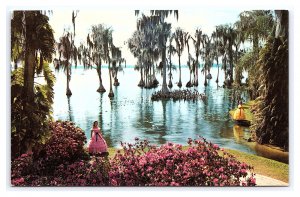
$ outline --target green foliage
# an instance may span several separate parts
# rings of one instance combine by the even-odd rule
[[[256,64],[256,69],[258,69],[258,74],[255,80],[259,82],[257,104],[254,110],[255,121],[251,128],[258,142],[264,144],[273,144],[288,149],[288,99],[288,45],[287,40],[282,41],[278,38],[269,37],[265,47],[261,51],[259,59]]]
[[[41,143],[44,143],[48,135],[49,127],[49,122],[52,118],[51,116],[52,112],[53,96],[54,98],[53,86],[55,81],[55,77],[52,72],[48,64],[46,62],[43,67],[43,73],[45,78],[46,84],[38,84],[34,86],[35,94],[33,102],[28,103],[26,99],[23,96],[24,81],[23,74],[23,67],[18,68],[12,72],[11,81],[11,127],[12,157],[18,156],[28,150],[29,148]]]

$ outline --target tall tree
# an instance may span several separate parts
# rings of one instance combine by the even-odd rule
[[[191,63],[191,57],[190,50],[189,41],[191,38],[190,34],[187,32],[185,32],[184,37],[184,43],[187,49],[188,57],[187,65],[188,65],[190,72],[190,79],[188,83],[187,82],[186,87],[192,87],[193,85],[192,78],[191,78],[194,68],[193,70],[193,65],[195,65]]]
[[[140,80],[138,84],[139,87],[144,87],[145,85],[145,83],[143,73],[143,69],[142,56],[142,52],[144,44],[143,45],[144,37],[144,33],[141,31],[136,30],[128,41],[128,48],[135,58],[138,58],[137,64],[134,68],[140,71],[140,76],[141,76]]]
[[[97,25],[93,25],[91,29],[91,33],[87,35],[86,47],[84,44],[81,44],[78,51],[79,51],[79,60],[83,62],[84,68],[89,69],[96,69],[98,75],[99,81],[99,87],[96,91],[101,93],[106,92],[106,91],[103,85],[102,78],[102,64],[105,60],[106,62],[105,52],[104,50],[106,30],[110,28],[108,27],[107,27],[103,24],[99,24]]]
[[[247,40],[252,43],[253,50],[252,55],[252,59],[256,62],[258,59],[260,50],[262,45],[269,35],[271,35],[274,24],[274,19],[272,13],[272,11],[268,10],[256,10],[252,11],[246,11],[242,12],[239,16],[239,20],[235,24],[236,29],[240,33],[242,38],[246,41]],[[253,80],[249,80],[250,96],[253,99],[258,96],[258,91],[259,87],[257,83]],[[255,79],[257,74],[257,70],[253,65],[249,67],[248,78]]]
[[[109,75],[110,83],[110,91],[108,95],[109,98],[114,97],[114,94],[112,88],[112,74],[111,69],[112,57],[115,57],[116,49],[117,48],[113,45],[113,41],[112,32],[113,31],[111,28],[107,28],[106,30],[105,28],[103,39],[104,39],[103,42],[104,60],[106,62],[108,62]]]
[[[122,57],[122,53],[120,49],[121,48],[116,47],[116,50],[115,55],[116,56],[112,57],[112,68],[111,66],[112,73],[111,73],[114,80],[114,81],[113,85],[115,86],[119,86],[120,82],[119,84],[118,77],[118,72],[124,71],[123,70],[123,68],[121,64],[124,62],[126,62],[124,58]]]
[[[11,119],[12,158],[21,154],[31,149],[36,144],[40,143],[47,134],[48,130],[49,122],[51,118],[51,114],[53,99],[53,86],[55,78],[52,73],[48,63],[52,61],[52,56],[55,50],[55,42],[52,29],[49,23],[49,18],[45,15],[45,11],[14,11],[12,14],[11,24],[12,28],[12,52],[11,56],[13,61],[19,59],[23,64],[21,67],[15,68],[12,74],[11,85],[11,104],[12,108]],[[46,83],[45,85],[37,84],[35,81],[35,76],[43,74]]]
[[[142,30],[146,27],[150,25],[158,25],[158,28],[160,33],[158,36],[158,48],[160,49],[161,53],[163,69],[163,77],[162,92],[166,93],[169,92],[166,81],[166,46],[167,40],[170,35],[171,29],[171,25],[170,23],[166,23],[165,20],[170,14],[174,13],[174,15],[178,20],[178,10],[151,10],[150,12],[152,17],[147,21],[141,21],[137,23],[138,30]],[[136,15],[140,12],[136,9],[135,13]]]
[[[218,36],[218,30],[217,26],[215,30],[212,34],[213,46],[212,48],[213,52],[213,59],[216,61],[218,69],[217,74],[216,82],[218,85],[219,79],[219,64],[220,48],[220,38]]]
[[[205,34],[202,34],[202,38],[201,40],[203,47],[202,53],[201,53],[203,61],[204,61],[203,69],[204,77],[204,86],[206,86],[208,85],[207,80],[207,72],[210,68],[212,64],[212,59],[211,53],[212,49],[211,44],[211,38],[207,37],[209,36]]]
[[[259,83],[260,88],[259,88],[255,114],[254,112],[255,120],[253,125],[251,128],[257,141],[263,144],[273,144],[282,147],[288,151],[289,145],[289,105],[288,86],[289,76],[288,68],[289,60],[288,33],[289,22],[288,17],[288,10],[276,10],[276,22],[274,30],[267,40],[267,42],[259,54],[259,59],[256,63],[255,66],[258,71],[256,77],[256,83]]]
[[[174,39],[175,39],[176,47],[176,52],[178,56],[179,66],[179,81],[177,85],[179,86],[177,87],[182,87],[181,74],[181,58],[184,48],[184,31],[180,28],[178,27],[175,31],[173,35]]]
[[[71,97],[72,93],[70,89],[70,83],[72,71],[72,67],[73,61],[75,65],[75,69],[77,67],[78,51],[76,46],[75,45],[75,18],[78,16],[76,15],[73,10],[72,14],[73,32],[70,31],[65,29],[63,34],[58,43],[57,44],[57,49],[59,53],[59,58],[54,60],[54,65],[56,70],[64,70],[65,73],[67,77],[66,95]]]
[[[201,47],[202,30],[199,28],[197,29],[196,30],[194,39],[193,37],[190,38],[192,38],[195,50],[196,59],[195,66],[194,81],[193,85],[197,87],[198,85],[198,69],[200,64],[199,63],[199,57],[201,49],[200,47]]]
[[[27,102],[32,102],[34,98],[34,76],[36,72],[42,70],[44,61],[52,61],[52,55],[54,52],[54,44],[55,42],[52,29],[48,22],[49,18],[41,11],[14,11],[11,23],[12,29],[14,32],[12,38],[12,58],[15,59],[24,58],[24,97],[29,101]],[[24,51],[24,56],[20,56],[20,48],[22,48],[21,51]]]
[[[171,88],[173,87],[172,80],[172,70],[176,68],[176,67],[173,66],[172,61],[172,56],[176,53],[176,49],[175,48],[172,44],[174,37],[173,35],[172,35],[169,40],[169,44],[167,48],[168,53],[169,55],[169,59],[168,57],[169,61],[168,63],[169,75],[169,80],[168,87]]]
[[[257,60],[259,52],[259,43],[261,40],[265,40],[271,32],[273,27],[274,21],[271,10],[254,10],[252,11],[246,11],[242,12],[239,16],[239,20],[235,23],[235,25],[239,31],[243,36],[245,39],[249,39],[252,43],[253,48],[255,56],[254,58]]]

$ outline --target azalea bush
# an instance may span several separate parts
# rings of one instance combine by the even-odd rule
[[[195,140],[189,139],[187,148],[183,148],[181,145],[170,143],[160,146],[151,145],[147,140],[139,140],[137,137],[134,144],[126,143],[121,143],[124,151],[117,151],[114,157],[109,160],[107,157],[90,157],[86,158],[84,151],[82,142],[77,142],[78,139],[85,140],[82,136],[81,130],[74,129],[73,125],[66,122],[55,122],[52,127],[52,136],[39,153],[27,154],[23,154],[12,162],[12,185],[19,186],[255,186],[255,180],[252,168],[246,164],[238,161],[230,154],[202,138]]]
[[[49,185],[52,177],[56,169],[61,165],[68,165],[80,160],[84,160],[88,161],[89,157],[88,153],[84,150],[84,145],[86,142],[86,138],[84,132],[80,128],[75,126],[74,123],[67,121],[62,122],[58,121],[50,123],[50,136],[48,140],[42,145],[36,146],[32,153],[24,154],[17,158],[12,161],[11,166],[11,175],[12,185],[20,185],[18,186],[27,185]]]
[[[189,147],[185,150],[179,144],[168,143],[159,147],[149,145],[148,141],[140,141],[137,138],[135,144],[122,143],[124,153],[118,152],[111,162],[111,169],[109,174],[110,178],[110,184],[113,186],[255,186],[255,181],[254,174],[249,172],[253,169],[246,164],[238,161],[231,155],[218,147],[202,138],[195,140],[188,139]]]
[[[52,173],[55,168],[61,164],[67,164],[75,162],[77,160],[84,159],[88,159],[88,155],[84,148],[84,144],[86,143],[86,137],[84,133],[81,128],[75,126],[73,122],[67,121],[59,122],[61,121],[57,121],[50,124],[51,135],[50,139],[42,146],[38,149],[34,151],[34,157],[36,161],[36,168],[41,171],[45,172],[47,174]]]
[[[14,160],[11,165],[11,181],[12,185],[19,186],[21,186],[26,185],[24,177],[33,173],[34,173],[33,163],[32,154],[22,154],[22,155]]]
[[[69,165],[60,165],[57,169],[54,174],[54,178],[51,184],[57,186],[108,186],[109,184],[109,161],[104,158],[94,157],[89,161],[79,161]]]

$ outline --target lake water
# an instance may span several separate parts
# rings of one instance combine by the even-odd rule
[[[127,142],[133,142],[135,137],[142,139],[148,139],[151,143],[158,144],[163,144],[167,142],[173,142],[187,145],[187,138],[197,138],[197,136],[202,136],[208,140],[213,142],[224,148],[228,148],[272,158],[270,155],[259,149],[259,145],[251,145],[242,138],[249,138],[249,130],[246,128],[235,127],[229,116],[229,110],[235,107],[237,102],[236,97],[238,92],[231,90],[218,87],[216,83],[217,69],[215,66],[211,71],[213,77],[208,83],[208,87],[204,87],[204,77],[202,73],[199,78],[199,87],[195,88],[201,93],[205,93],[208,98],[207,105],[200,100],[198,102],[186,101],[151,101],[151,94],[161,89],[161,73],[157,73],[156,77],[159,80],[160,84],[156,89],[143,89],[137,86],[140,79],[140,74],[132,68],[125,68],[124,71],[119,73],[118,78],[120,83],[119,87],[113,87],[115,96],[111,101],[108,96],[109,88],[109,82],[108,69],[103,67],[103,82],[107,92],[101,94],[96,91],[99,86],[98,76],[96,70],[84,70],[80,67],[72,70],[72,75],[70,86],[73,95],[69,98],[65,95],[66,89],[66,77],[63,72],[55,73],[57,78],[54,89],[55,93],[53,109],[55,119],[75,121],[74,122],[84,130],[88,140],[90,137],[90,132],[92,124],[95,120],[99,120],[99,125],[107,142],[108,146],[113,147],[120,147],[120,141]],[[188,68],[182,68],[182,81],[185,86],[189,79],[189,73]],[[178,74],[175,70],[173,73],[173,89],[177,89]],[[219,84],[223,84],[224,74],[220,69],[220,80]],[[242,96],[246,101],[248,96],[242,92]]]

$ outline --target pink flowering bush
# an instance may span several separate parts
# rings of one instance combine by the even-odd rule
[[[137,138],[134,144],[123,143],[124,154],[118,152],[111,161],[111,169],[109,173],[110,185],[115,186],[255,186],[254,173],[247,174],[253,169],[246,164],[238,161],[231,155],[223,151],[223,155],[221,157],[218,151],[220,151],[218,146],[208,142],[202,138],[197,140],[188,139],[189,146],[187,150],[183,150],[182,146],[171,143],[168,143],[159,147],[149,145],[148,141],[139,141]]]
[[[47,174],[52,173],[55,168],[61,164],[69,163],[73,163],[77,160],[84,159],[88,159],[88,154],[84,149],[84,145],[86,142],[86,137],[84,132],[79,127],[75,127],[74,123],[67,121],[62,122],[57,121],[50,124],[51,134],[50,139],[46,142],[44,146],[40,147],[40,149],[34,152],[34,156],[37,165],[35,167],[41,171]]]
[[[255,186],[255,179],[251,167],[244,163],[239,162],[230,154],[219,148],[219,146],[208,142],[203,138],[188,141],[189,146],[184,150],[181,145],[170,143],[160,146],[153,146],[146,140],[140,141],[137,137],[134,144],[125,143],[121,143],[124,152],[118,151],[112,159],[97,157],[94,156],[87,159],[83,149],[83,143],[77,141],[87,139],[82,136],[81,130],[71,129],[74,133],[70,134],[69,129],[74,127],[68,123],[54,123],[51,138],[41,149],[39,153],[27,154],[23,154],[12,162],[11,184],[15,186]],[[78,144],[72,144],[73,140]],[[69,140],[60,139],[65,137]],[[72,150],[67,147],[71,146]]]
[[[50,124],[50,137],[45,144],[37,148],[35,148],[32,154],[24,154],[17,158],[12,161],[11,168],[11,180],[12,185],[20,186],[27,185],[50,185],[50,177],[52,177],[54,172],[58,166],[62,165],[60,164],[67,165],[73,163],[78,160],[86,160],[89,158],[88,153],[84,150],[84,145],[86,142],[86,138],[84,133],[79,127],[75,127],[74,123],[66,121],[64,122],[57,121]]]
[[[108,186],[109,182],[108,172],[109,170],[109,161],[106,159],[101,158],[97,157],[93,157],[90,161],[79,161],[69,165],[60,165],[57,169],[54,174],[55,179],[52,182],[53,185],[58,186]]]
[[[32,154],[22,154],[22,155],[14,160],[11,165],[11,181],[12,185],[18,186],[22,186],[26,185],[25,180],[23,177],[33,173],[34,172],[33,163]]]

